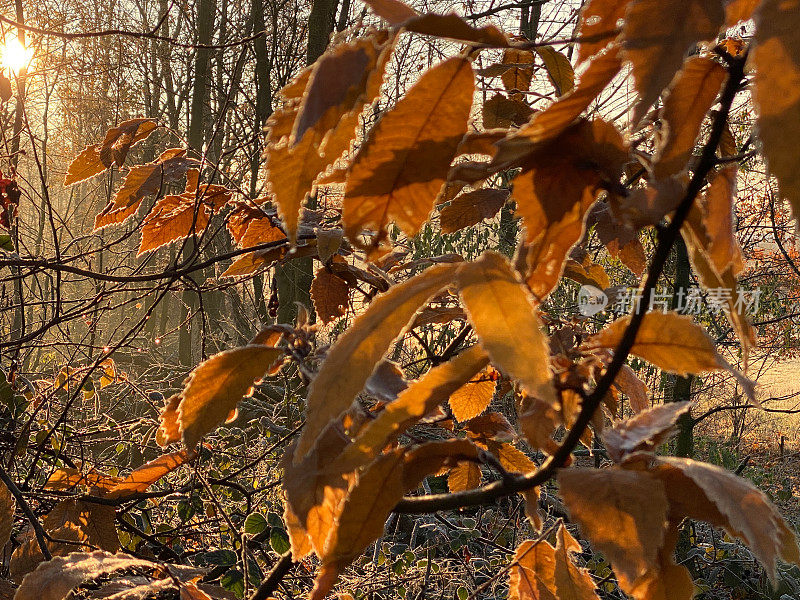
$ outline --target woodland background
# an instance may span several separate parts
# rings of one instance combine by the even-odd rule
[[[336,44],[381,21],[359,1],[141,0],[98,2],[91,0],[0,2],[0,37],[21,39],[33,52],[29,67],[0,82],[1,169],[19,185],[18,211],[0,232],[0,462],[38,518],[78,490],[51,485],[54,472],[87,473],[85,494],[93,472],[122,477],[165,452],[156,442],[164,401],[180,391],[189,372],[208,356],[245,344],[267,324],[316,325],[315,344],[321,348],[335,340],[388,284],[355,258],[348,259],[357,269],[344,306],[308,294],[315,275],[326,268],[318,257],[289,260],[229,276],[247,243],[228,234],[229,210],[215,211],[203,233],[141,253],[141,214],[118,226],[94,229],[95,219],[115,194],[127,172],[115,166],[95,178],[64,186],[68,167],[87,145],[101,141],[110,128],[134,118],[153,118],[160,127],[130,150],[128,165],[150,163],[166,148],[185,147],[204,160],[203,182],[224,186],[239,201],[264,198],[264,126],[280,103],[279,90],[324,52],[331,36]],[[683,379],[635,358],[629,363],[647,387],[646,404],[692,399],[697,403],[665,453],[696,457],[737,472],[765,491],[797,529],[800,452],[798,361],[800,270],[795,224],[755,148],[753,103],[745,94],[732,105],[728,125],[740,153],[735,229],[745,260],[739,284],[762,292],[759,312],[751,317],[760,342],[750,352],[747,375],[757,382],[763,410],[754,409],[728,371]],[[120,547],[139,556],[183,565],[231,597],[250,597],[289,547],[278,461],[303,424],[307,380],[301,368],[290,366],[258,386],[239,404],[236,419],[206,437],[197,458],[151,486],[113,504],[117,514],[90,517],[99,537],[116,528]],[[336,590],[355,598],[503,598],[509,593],[503,566],[529,531],[521,498],[512,496],[489,506],[425,515],[392,515],[380,540],[344,574]],[[679,542],[679,554],[705,598],[800,598],[800,569],[781,566],[776,589],[745,546],[700,524]],[[414,239],[390,230],[400,277],[420,271],[428,258],[457,254],[472,260],[489,248],[511,256],[521,228],[507,205],[488,218],[448,234],[434,218]],[[418,12],[456,12],[475,25],[493,24],[510,33],[545,42],[575,37],[583,2],[550,0],[504,2],[414,2]],[[475,129],[519,126],[564,90],[540,56],[531,65],[531,81],[522,103],[491,69],[503,51],[488,51],[476,57]],[[551,322],[586,321],[577,310],[577,289],[598,275],[586,275],[584,256],[605,271],[604,288],[637,287],[656,242],[654,230],[640,233],[642,256],[612,256],[592,230],[573,257],[575,278],[563,280],[541,308]],[[423,71],[459,49],[460,43],[409,33],[398,40],[378,103],[361,119],[362,135],[416,82]],[[389,356],[411,380],[469,335],[462,322],[431,317],[430,323],[396,343]],[[10,540],[2,551],[0,594],[13,595],[12,581],[38,563],[25,512],[18,503]],[[593,102],[590,112],[627,129],[635,88],[625,72]],[[743,366],[740,345],[726,319],[705,305],[698,317],[730,364]],[[584,545],[579,556],[604,598],[623,598],[607,561]],[[337,192],[334,186],[317,189],[310,226],[300,226],[299,237],[337,218]],[[311,589],[316,564],[307,558],[284,577],[275,594],[295,598]],[[664,290],[699,285],[680,244],[665,268]],[[493,395],[492,410],[511,416],[514,404],[493,379],[476,393]],[[557,497],[544,495],[545,528],[568,515]],[[599,466],[608,458],[598,446],[577,451],[578,463]],[[750,40],[753,25],[745,22],[727,32],[731,44]],[[447,491],[446,476],[427,480],[427,492]],[[117,590],[96,585],[79,594],[104,598]],[[571,64],[577,64],[574,45],[555,46]],[[24,543],[31,549],[25,565],[11,556]],[[537,462],[544,455],[522,444],[520,449]],[[183,192],[183,181],[165,187],[162,194]],[[625,396],[620,415],[630,415],[633,401]],[[144,198],[144,215],[157,198]]]

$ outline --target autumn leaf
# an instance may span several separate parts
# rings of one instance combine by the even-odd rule
[[[122,498],[146,491],[150,486],[164,476],[177,468],[193,457],[193,453],[187,450],[182,450],[176,452],[165,454],[139,467],[118,483],[109,491],[107,497],[112,498]]]
[[[509,600],[561,600],[555,596],[555,567],[556,563],[555,548],[546,541],[527,540],[521,543],[516,550],[509,573]]]
[[[88,146],[76,157],[68,167],[64,185],[69,186],[90,178],[104,171],[113,165],[122,166],[130,148],[147,138],[158,126],[155,120],[148,118],[138,118],[125,121],[114,127],[109,129],[102,143]]]
[[[110,552],[116,552],[121,547],[116,528],[116,514],[114,506],[88,502],[74,498],[69,498],[59,502],[42,520],[43,527],[54,539],[59,537],[51,532],[64,530],[69,527],[77,527],[80,531],[80,539],[84,539],[89,544]],[[73,545],[70,551],[76,551],[80,549],[80,545]]]
[[[377,455],[383,447],[392,442],[409,427],[432,411],[484,368],[489,362],[488,356],[478,344],[467,349],[451,360],[432,368],[421,378],[410,383],[406,390],[400,393],[397,400],[388,404],[381,413],[362,430],[349,448],[344,451],[336,463],[336,468],[341,471],[348,471],[354,469]]]
[[[41,564],[48,564],[53,561],[45,562],[45,558],[37,540],[31,532],[25,541],[13,551],[9,564],[9,577],[14,581],[24,583],[24,578],[33,571]],[[72,523],[68,523],[62,527],[48,531],[49,536],[57,541],[48,541],[46,545],[51,555],[55,557],[66,556],[84,547],[88,542],[87,536],[80,527]],[[37,595],[22,596],[31,600],[42,600],[41,596]],[[22,587],[17,589],[17,595]],[[38,588],[34,591],[38,592]]]
[[[165,405],[159,415],[159,427],[156,436],[156,440],[160,447],[164,447],[172,443],[181,441],[180,428],[178,421],[178,408],[181,399],[180,392],[165,400]]]
[[[575,553],[582,553],[582,548],[580,544],[568,531],[562,523],[556,533],[557,544],[555,550],[555,561],[554,576],[555,590],[558,600],[600,600],[595,591],[595,586],[592,578],[588,570],[575,565],[571,555]]]
[[[474,79],[471,63],[466,57],[456,57],[448,60],[427,71],[397,104],[384,115],[370,133],[354,159],[347,181],[342,215],[348,239],[355,240],[363,229],[373,227],[380,231],[393,219],[407,235],[414,235],[428,218],[439,190],[445,182],[450,164],[465,133],[473,99]]]
[[[299,76],[296,82],[285,87],[282,91],[285,106],[271,115],[268,121],[268,143],[265,151],[266,163],[266,178],[290,240],[295,242],[300,210],[306,198],[311,194],[314,184],[343,153],[349,150],[359,124],[361,111],[376,100],[383,80],[384,71],[393,49],[396,36],[392,35],[386,38],[386,32],[381,32],[362,40],[355,40],[345,49],[333,48],[329,50],[333,62],[321,61]],[[364,67],[366,76],[345,90],[345,103],[328,108],[324,99],[315,100],[318,111],[324,110],[324,115],[315,117],[311,107],[302,127],[307,128],[313,122],[317,127],[305,129],[301,139],[292,141],[291,137],[301,106],[306,107],[312,100],[303,92],[312,85],[313,71],[320,69],[336,71],[339,67],[336,57],[347,56],[362,49],[370,59]],[[332,75],[327,73],[320,80],[320,86]]]
[[[758,113],[757,126],[769,172],[777,178],[781,195],[790,203],[795,219],[800,219],[800,161],[796,147],[796,140],[800,139],[800,47],[797,42],[797,32],[800,25],[800,0],[763,0],[754,14],[756,25],[753,61],[756,67],[754,93],[754,99]]]
[[[618,47],[614,46],[594,57],[582,74],[576,87],[536,115],[516,133],[498,141],[498,153],[497,160],[501,162],[519,153],[528,151],[533,144],[557,137],[583,113],[620,70],[622,65]]]
[[[400,0],[363,0],[367,4],[374,13],[385,20],[391,25],[399,25],[418,15],[414,9]]]
[[[12,494],[4,484],[0,483],[0,547],[4,547],[9,540],[11,535],[14,517],[16,502]]]
[[[603,432],[603,439],[610,457],[616,462],[624,462],[627,455],[640,451],[653,451],[661,444],[668,440],[674,431],[675,424],[681,416],[688,413],[691,407],[691,402],[672,402],[641,411],[633,417],[617,423],[610,429]]]
[[[653,474],[663,481],[673,511],[678,515],[705,521],[719,527],[723,527],[733,536],[742,540],[764,566],[773,583],[776,577],[775,566],[777,557],[794,564],[800,564],[800,550],[794,533],[764,494],[749,482],[717,466],[682,458],[664,457],[659,459]]]
[[[335,320],[346,312],[349,299],[350,286],[328,268],[322,267],[317,271],[311,286],[311,297],[317,314],[322,322],[326,324]]]
[[[500,93],[495,93],[492,97],[485,101],[482,107],[482,121],[484,128],[508,128],[522,125],[527,122],[533,113],[533,109],[522,99],[516,98],[509,98]]]
[[[459,195],[447,206],[441,209],[441,227],[443,233],[452,233],[459,230],[479,223],[483,220],[494,217],[504,205],[509,195],[509,190],[485,188]]]
[[[526,474],[536,470],[537,466],[526,454],[511,444],[494,441],[487,442],[487,448],[498,460],[501,466],[508,472]]]
[[[403,22],[403,30],[421,34],[496,47],[506,47],[509,43],[507,36],[495,26],[489,25],[477,28],[470,25],[461,17],[453,12],[443,15],[427,13],[409,19]]]
[[[669,505],[664,487],[659,480],[647,473],[614,467],[602,470],[583,468],[560,469],[558,476],[559,492],[569,511],[571,518],[576,521],[597,550],[603,553],[611,562],[623,588],[628,588],[651,568],[656,568],[659,548],[663,545]]]
[[[113,224],[119,224],[135,213],[144,197],[156,194],[166,185],[179,179],[191,168],[196,168],[199,164],[197,160],[186,157],[186,150],[175,148],[164,151],[160,157],[151,163],[132,167],[128,172],[121,187],[112,200],[95,218],[95,230]]]
[[[494,394],[496,383],[495,370],[487,369],[480,373],[471,380],[463,385],[450,396],[449,403],[454,416],[459,421],[466,421],[481,414],[489,405]]]
[[[542,325],[535,311],[536,305],[507,260],[503,256],[493,252],[486,252],[480,259],[464,264],[457,272],[457,282],[462,300],[470,321],[484,348],[496,366],[519,380],[528,392],[550,402],[555,402],[549,369],[549,353],[546,336],[542,331]]]
[[[471,462],[462,462],[450,470],[447,481],[450,492],[456,493],[476,488],[480,485],[482,477],[481,469],[479,465]]]
[[[664,370],[684,376],[691,373],[697,373],[728,368],[726,361],[716,351],[714,342],[702,328],[693,323],[690,316],[671,312],[667,313],[652,312],[645,314],[631,352]],[[615,321],[587,341],[587,348],[616,348],[631,320],[629,315]]]
[[[571,126],[555,139],[534,145],[531,152],[523,161],[523,171],[513,179],[512,197],[517,201],[517,212],[523,219],[527,234],[527,244],[520,251],[520,262],[526,265],[527,282],[538,301],[543,301],[559,281],[568,252],[583,236],[586,215],[601,189],[616,185],[627,157],[627,150],[619,133],[614,126],[601,120],[589,121],[582,120]]]
[[[331,588],[339,573],[366,549],[368,545],[381,536],[387,517],[405,492],[415,489],[428,474],[435,473],[448,464],[454,464],[460,459],[477,458],[477,448],[465,439],[426,443],[412,450],[401,448],[380,456],[363,471],[347,495],[336,523],[332,528],[321,558],[323,564],[318,574],[315,586],[310,596],[311,600],[321,600]]]
[[[113,554],[101,551],[89,553],[76,552],[64,557],[58,557],[43,563],[34,571],[27,575],[15,594],[15,600],[63,600],[76,588],[84,583],[121,570],[141,568],[151,570],[158,568],[156,564],[146,560],[135,558],[126,554]]]
[[[624,17],[625,11],[631,0],[591,0],[583,6],[577,31],[577,36],[580,40],[578,45],[577,56],[578,64],[598,54],[601,50],[614,41],[619,32],[617,23]]]
[[[534,54],[530,51],[510,48],[504,51],[501,64],[510,68],[505,69],[501,76],[501,79],[505,88],[509,92],[526,92],[530,87],[533,75]]]
[[[628,365],[622,365],[614,380],[614,386],[628,397],[631,409],[634,413],[638,413],[649,408],[649,391],[646,385]]]
[[[325,361],[309,387],[305,426],[298,442],[296,459],[301,459],[313,446],[317,437],[330,421],[337,418],[348,409],[378,363],[388,350],[392,342],[408,327],[417,311],[433,296],[451,283],[457,267],[453,265],[435,265],[412,279],[392,287],[389,291],[375,298],[365,312],[361,314],[331,348]]]
[[[707,57],[695,56],[688,60],[665,98],[662,113],[664,132],[654,159],[653,171],[655,177],[660,178],[670,176],[678,173],[686,168],[702,123],[715,100],[726,78],[726,71],[719,63]]]
[[[110,476],[93,469],[85,473],[73,468],[60,468],[52,473],[45,484],[44,489],[63,491],[72,490],[79,485],[89,488],[94,488],[103,494],[115,486],[120,480],[120,478]]]
[[[181,432],[183,441],[187,448],[194,448],[198,441],[215,427],[224,421],[242,398],[253,385],[254,381],[262,377],[269,371],[271,366],[282,357],[283,353],[281,349],[258,345],[248,345],[216,354],[196,367],[190,374],[181,393],[177,419]]]
[[[621,37],[625,58],[632,63],[632,73],[639,96],[639,100],[635,107],[632,122],[637,124],[682,66],[685,54],[699,42],[714,39],[724,23],[724,8],[721,0],[635,0],[628,6]]]
[[[554,87],[557,96],[561,96],[571,91],[574,87],[575,75],[574,70],[567,56],[559,52],[550,46],[536,46],[534,50],[542,60],[550,80]]]

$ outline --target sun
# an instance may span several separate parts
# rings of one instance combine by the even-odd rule
[[[0,47],[0,54],[2,57],[2,66],[8,69],[14,73],[18,73],[23,69],[27,68],[33,56],[33,49],[27,48],[20,42],[18,38],[12,38]]]

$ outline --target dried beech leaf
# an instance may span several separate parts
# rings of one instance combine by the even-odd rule
[[[626,456],[641,451],[652,451],[671,437],[676,423],[681,416],[688,413],[691,407],[691,402],[674,402],[647,409],[628,419],[618,422],[610,429],[603,432],[603,440],[611,458],[616,462],[623,462]]]
[[[580,525],[582,533],[592,542],[593,546],[609,559],[623,588],[628,588],[651,568],[657,568],[658,551],[663,544],[669,507],[664,487],[659,480],[645,472],[613,468],[601,470],[581,468],[562,469],[558,474],[559,491],[573,519]]]
[[[663,481],[673,510],[678,518],[683,516],[706,521],[718,527],[723,527],[732,535],[744,541],[766,569],[771,579],[775,582],[775,563],[777,558],[800,565],[800,550],[794,533],[765,495],[748,481],[733,474],[718,466],[682,458],[664,457],[659,459],[654,474]]]
[[[555,548],[546,541],[537,541],[529,540],[520,544],[516,550],[514,558],[511,564],[509,579],[509,600],[560,600],[556,597],[555,582],[555,567],[556,563]]]
[[[337,469],[344,471],[352,470],[376,456],[386,445],[392,442],[409,427],[429,413],[485,367],[489,361],[488,357],[480,346],[476,345],[464,351],[456,357],[447,362],[432,368],[421,378],[410,383],[407,389],[402,392],[395,401],[388,404],[384,409],[356,438],[352,446],[345,450],[337,463]]]
[[[555,565],[554,572],[555,592],[558,600],[600,600],[595,591],[594,582],[588,570],[575,565],[572,557],[572,553],[582,553],[582,548],[580,544],[567,530],[565,526],[561,525],[556,534],[557,544],[555,550]]]
[[[26,576],[15,595],[15,600],[63,600],[77,587],[84,583],[124,569],[143,568],[150,570],[157,569],[158,565],[149,561],[135,558],[125,554],[113,554],[101,551],[90,553],[74,553],[64,557],[57,557],[40,565],[37,569]]]
[[[700,326],[694,324],[690,316],[676,313],[665,313],[652,312],[645,315],[631,352],[664,370],[684,376],[690,374],[729,368],[727,364],[716,350],[714,342]],[[613,349],[617,347],[631,319],[629,315],[615,321],[587,341],[587,348],[608,348]]]
[[[443,233],[452,233],[459,230],[479,223],[483,220],[494,217],[504,205],[509,196],[509,190],[484,188],[463,194],[457,197],[441,210],[441,227]]]
[[[510,67],[503,70],[501,79],[505,88],[508,92],[524,92],[529,90],[533,75],[534,56],[531,51],[515,49],[508,49],[503,52],[502,64]]]
[[[509,43],[508,39],[504,33],[492,24],[478,28],[470,26],[462,17],[454,13],[442,15],[431,13],[427,13],[411,18],[403,23],[403,29],[407,31],[427,35],[496,47],[506,47]]]
[[[631,409],[634,413],[639,413],[649,408],[649,391],[646,385],[628,365],[623,365],[617,375],[614,382],[614,386],[627,396],[630,403]]]
[[[376,15],[384,19],[391,25],[399,25],[419,15],[414,9],[400,0],[365,0],[365,4],[369,6]]]
[[[628,7],[621,38],[625,56],[632,64],[632,73],[639,96],[639,100],[634,110],[632,122],[637,124],[682,66],[687,52],[699,42],[714,39],[724,23],[724,8],[721,0],[634,0]]]
[[[500,93],[496,93],[484,103],[482,109],[482,122],[484,127],[488,129],[495,128],[508,128],[522,125],[527,122],[533,113],[533,109],[522,99],[516,98],[509,98]]]
[[[665,99],[662,114],[665,132],[655,156],[653,168],[655,177],[660,178],[677,174],[686,168],[702,123],[715,100],[726,78],[726,71],[718,62],[706,57],[695,56],[688,60]]]
[[[590,0],[583,7],[577,32],[577,36],[581,40],[578,46],[577,56],[578,64],[596,55],[616,38],[619,32],[618,23],[624,16],[627,7],[631,0]]]
[[[465,133],[473,99],[474,77],[471,62],[466,57],[457,57],[448,60],[427,71],[397,104],[383,115],[355,156],[347,181],[342,215],[349,241],[353,242],[364,228],[374,228],[380,232],[392,219],[408,235],[415,235],[429,216],[437,196],[446,179],[450,164]]]
[[[281,349],[258,345],[249,345],[222,352],[213,356],[196,367],[187,378],[178,409],[178,422],[180,426],[183,441],[187,448],[193,449],[199,440],[227,418],[228,414],[234,409],[256,380],[267,374],[271,366],[282,357],[283,353]]]
[[[310,291],[315,310],[321,321],[325,324],[329,323],[344,315],[348,307],[350,287],[347,282],[328,269],[322,266],[317,272],[312,283]]]
[[[408,327],[417,311],[435,295],[450,284],[457,269],[457,265],[435,265],[414,278],[392,287],[389,291],[375,298],[366,311],[360,315],[332,347],[309,388],[307,402],[306,423],[298,442],[296,460],[300,459],[312,448],[321,432],[330,421],[339,417],[348,409],[378,363],[388,350],[392,342]]]
[[[183,450],[165,454],[137,468],[108,492],[108,498],[122,498],[146,491],[154,483],[192,458],[193,454],[187,450]]]
[[[471,380],[463,385],[450,396],[449,403],[454,416],[460,422],[469,420],[481,414],[489,405],[493,397],[496,385],[495,370],[487,369],[478,374]]]
[[[23,543],[13,551],[9,565],[9,577],[16,582],[24,582],[23,578],[36,569],[39,564],[46,563],[37,539],[31,533]],[[47,541],[47,547],[51,555],[55,557],[65,556],[80,550],[89,542],[87,536],[80,527],[72,523],[68,523],[61,527],[47,532],[50,536],[61,541],[57,542]],[[41,596],[36,595],[26,596],[32,600],[42,600]]]
[[[4,484],[0,483],[0,548],[4,547],[9,540],[11,535],[15,510],[16,506],[16,502],[12,494]]]
[[[481,469],[479,465],[471,462],[462,462],[450,470],[447,481],[449,490],[453,493],[460,492],[476,488],[480,485],[482,477]]]
[[[476,261],[463,264],[457,274],[457,281],[463,304],[482,345],[496,366],[521,381],[524,388],[531,394],[554,403],[555,399],[549,368],[549,352],[546,335],[542,332],[542,325],[537,315],[534,301],[505,257],[493,252],[486,252]]]
[[[780,194],[790,203],[795,219],[800,219],[800,156],[795,145],[800,136],[800,46],[797,42],[797,32],[800,27],[800,0],[763,0],[755,14],[756,29],[753,61],[756,67],[754,97],[758,113],[758,134],[763,144],[763,152],[766,158],[769,172],[778,179]]]
[[[549,46],[538,46],[533,49],[542,59],[551,82],[555,89],[557,97],[570,92],[574,88],[575,82],[575,73],[569,58],[560,52]]]

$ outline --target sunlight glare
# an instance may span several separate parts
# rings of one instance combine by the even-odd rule
[[[20,42],[18,38],[12,38],[3,45],[0,49],[0,53],[2,57],[2,66],[10,70],[14,73],[18,73],[23,69],[27,68],[33,56],[33,49],[27,48]]]

